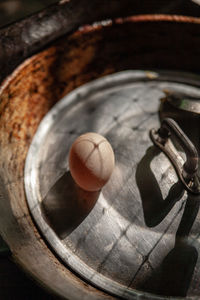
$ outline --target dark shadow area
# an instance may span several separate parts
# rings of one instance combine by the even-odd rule
[[[43,9],[53,3],[55,3],[58,1],[54,0],[31,0],[27,1],[23,0],[1,0],[0,3],[0,16],[1,14],[0,23],[0,27],[2,27],[12,22],[15,22],[30,15]]]
[[[42,211],[48,223],[56,233],[59,237],[63,239],[75,229],[87,216],[94,206],[99,196],[100,191],[94,192],[85,191],[76,185],[74,181],[71,176],[70,172],[66,172],[54,185],[43,200],[41,206]]]
[[[200,197],[188,194],[183,214],[176,235],[174,247],[163,260],[159,267],[153,271],[152,276],[143,282],[139,288],[148,292],[153,293],[158,295],[169,296],[185,297],[190,286],[192,278],[198,257],[198,250],[191,243],[189,239],[189,234],[198,213]],[[182,184],[178,182],[172,186],[166,198],[163,199],[158,183],[150,167],[151,161],[161,152],[153,146],[149,148],[144,156],[138,165],[136,172],[136,179],[142,201],[145,221],[147,226],[152,227],[158,225],[165,217],[172,208],[175,203],[182,197],[184,190]]]
[[[57,296],[50,295],[50,291],[45,290],[43,285],[38,286],[38,282],[32,279],[30,274],[27,269],[24,273],[25,268],[17,264],[16,256],[12,258],[12,252],[9,248],[8,244],[0,237],[0,300],[33,300],[37,299],[48,300],[58,300]],[[0,212],[1,228],[4,232],[4,228],[8,228],[8,224],[12,224],[11,234],[7,234],[8,243],[12,237],[13,240],[13,245],[19,245],[18,241],[20,241],[21,245],[26,245],[25,236],[22,230],[17,221],[14,217],[12,209],[10,200],[7,194],[6,185],[0,176]],[[20,184],[18,181],[18,187]]]
[[[37,299],[48,300],[58,300],[58,297],[51,295],[41,287],[37,286],[35,282],[24,273],[14,262],[11,257],[2,257],[1,255],[0,260],[0,299],[5,300],[28,300],[26,299],[33,300]]]
[[[196,248],[189,243],[188,237],[199,210],[199,204],[200,198],[197,196],[188,195],[183,215],[176,234],[175,245],[174,247],[163,260],[159,268],[153,271],[153,275],[143,284],[142,289],[149,292],[167,296],[174,296],[185,297],[190,286],[193,274],[198,257],[198,252]]]
[[[159,3],[155,0],[150,0],[147,2],[143,1],[139,2],[135,1],[135,9],[134,14],[151,13],[161,13],[178,14],[182,14],[194,16],[199,16],[200,12],[199,5],[195,3],[190,0],[176,0],[170,1],[164,0],[160,0]],[[0,27],[14,21],[16,21],[29,15],[41,10],[51,4],[59,1],[55,0],[31,0],[27,1],[23,0],[0,0],[0,15],[1,13]],[[132,15],[134,13],[131,11]],[[110,8],[108,5],[108,9]]]
[[[150,164],[155,157],[160,153],[159,149],[158,149],[153,146],[148,148],[144,156],[138,164],[136,172],[136,182],[139,189],[140,195],[141,196],[144,215],[145,222],[148,227],[152,227],[158,225],[166,216],[170,211],[177,201],[183,196],[184,190],[182,183],[178,182],[173,185],[170,190],[166,198],[164,200],[159,186],[159,185],[150,167]]]

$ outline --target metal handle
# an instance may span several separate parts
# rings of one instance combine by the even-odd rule
[[[161,127],[157,130],[153,129],[150,132],[150,136],[154,144],[157,146],[165,153],[172,163],[176,171],[179,178],[186,188],[189,191],[195,194],[200,194],[200,186],[199,179],[197,174],[198,168],[198,163],[199,159],[197,150],[193,144],[178,125],[172,118],[167,118],[162,121]],[[173,134],[176,139],[185,152],[186,156],[186,160],[184,164],[182,163],[182,159],[180,155],[176,150],[170,138],[170,137]]]

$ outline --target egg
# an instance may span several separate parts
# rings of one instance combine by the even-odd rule
[[[71,174],[75,182],[83,189],[87,191],[97,191],[101,189],[105,185],[109,179],[113,171],[115,163],[115,159],[114,154],[112,147],[106,138],[99,134],[93,132],[89,132],[82,135],[77,138],[72,145],[69,154],[69,166]]]

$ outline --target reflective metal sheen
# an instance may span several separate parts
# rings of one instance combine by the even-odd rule
[[[189,113],[191,112],[193,113],[200,114],[200,100],[199,96],[195,95],[186,95],[182,92],[177,93],[176,91],[171,90],[165,90],[166,97],[164,99],[172,105],[178,109],[183,110]]]
[[[199,78],[180,73],[134,71],[130,70],[103,77],[87,84],[71,92],[52,108],[42,121],[34,137],[27,156],[25,170],[25,187],[28,204],[33,217],[44,237],[63,262],[89,283],[112,294],[127,299],[161,299],[165,288],[162,283],[175,277],[175,285],[182,284],[187,287],[187,291],[180,288],[180,296],[187,292],[188,297],[198,295],[199,289],[197,283],[200,277],[199,256],[193,255],[200,249],[199,240],[200,218],[196,203],[191,209],[190,204],[195,202],[188,202],[189,197],[178,180],[173,167],[164,154],[160,152],[152,143],[149,137],[149,130],[160,126],[158,111],[160,104],[160,100],[164,95],[163,90],[170,89],[187,94],[195,93],[200,95]],[[70,175],[68,164],[68,156],[70,147],[74,140],[81,134],[90,131],[97,132],[105,136],[111,144],[115,153],[116,165],[111,178],[98,195],[86,194],[80,194]],[[167,270],[163,265],[171,252],[184,260],[184,255],[180,256],[177,249],[183,250],[189,247],[193,263],[187,255],[187,262],[181,264],[185,269],[190,268],[187,274],[192,274],[189,279],[181,278],[185,273],[181,271],[179,275],[173,277],[180,266],[173,262],[171,272],[165,277],[154,275]],[[94,197],[98,197],[95,206],[79,225],[76,214],[75,203],[78,210],[82,200],[88,201]],[[193,214],[197,219],[192,227],[193,221],[185,223],[185,214],[196,209]],[[180,151],[180,155],[184,162],[184,155]],[[179,235],[184,235],[183,239],[179,240]]]

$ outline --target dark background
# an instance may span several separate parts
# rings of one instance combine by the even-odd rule
[[[20,19],[33,13],[38,11],[51,4],[57,2],[56,0],[0,0],[0,27]]]
[[[136,14],[141,14],[142,12],[147,13],[158,13],[173,14],[175,13],[187,15],[200,16],[200,12],[198,8],[198,4],[200,4],[200,0],[134,0],[136,9]],[[55,0],[0,0],[0,27],[4,26],[17,20],[19,20],[25,17],[43,9],[43,8],[48,6],[59,1]]]

